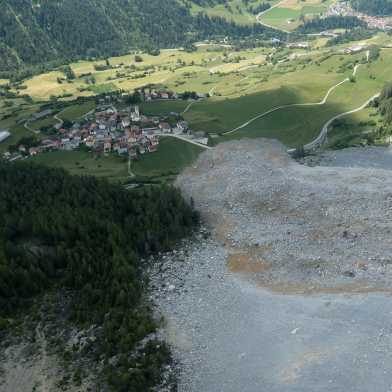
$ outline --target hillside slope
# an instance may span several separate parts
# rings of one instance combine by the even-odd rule
[[[352,0],[351,2],[354,8],[362,12],[367,13],[371,15],[392,15],[392,0]]]
[[[50,388],[43,382],[53,384],[57,376],[47,369],[53,366],[68,374],[72,370],[61,361],[36,367],[47,354],[52,358],[68,358],[70,364],[76,364],[76,377],[81,383],[82,373],[92,377],[94,384],[104,384],[93,390],[128,391],[151,391],[153,386],[161,381],[161,370],[170,358],[167,348],[152,338],[158,324],[154,319],[148,302],[145,297],[146,256],[169,249],[180,239],[191,232],[198,220],[198,215],[183,199],[178,191],[173,188],[150,187],[128,192],[120,186],[90,177],[71,176],[60,169],[51,169],[30,164],[0,163],[0,287],[0,391],[70,391],[62,387]],[[9,367],[3,360],[9,349],[30,342],[40,343],[32,351],[24,350],[15,367]],[[84,349],[77,348],[78,342],[72,338],[74,329],[97,331]],[[19,330],[19,340],[13,339],[12,332],[21,320],[25,320],[33,314],[32,324]],[[39,377],[34,375],[26,362],[33,365]],[[35,336],[30,340],[30,333],[36,330]],[[35,352],[43,353],[36,359]],[[41,306],[46,310],[38,311]]]
[[[206,38],[217,35],[234,35],[239,36],[265,32],[265,28],[259,25],[239,26],[222,18],[209,17],[204,14],[191,15],[189,7],[175,0],[62,0],[58,1],[44,0],[0,0],[0,71],[17,69],[24,65],[32,65],[55,60],[59,61],[79,57],[115,55],[133,48],[144,48],[142,49],[177,46],[193,40]]]

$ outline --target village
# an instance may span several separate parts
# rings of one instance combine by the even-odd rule
[[[61,121],[52,127],[53,134],[49,135],[38,140],[34,137],[22,140],[20,144],[12,146],[2,156],[7,160],[13,161],[35,156],[42,153],[58,150],[72,151],[82,148],[88,149],[97,155],[115,154],[127,157],[131,160],[137,160],[142,155],[156,152],[159,146],[160,137],[167,136],[176,137],[189,142],[204,145],[208,145],[208,138],[204,132],[193,132],[180,113],[173,112],[163,115],[146,115],[141,112],[139,104],[132,104],[118,109],[119,105],[124,106],[122,99],[115,102],[109,97],[105,99],[100,99],[99,104],[95,110],[88,113],[79,121],[71,122],[63,122],[60,117],[53,116]],[[143,92],[143,101],[175,99],[179,99],[177,95],[173,95],[169,92],[162,93],[148,92]],[[34,115],[34,119],[52,115],[53,111],[48,110]],[[188,100],[191,104],[202,97],[193,92]],[[9,133],[4,133],[3,140],[7,137]],[[35,133],[42,135],[41,130]]]
[[[335,16],[355,16],[367,23],[370,28],[385,30],[392,30],[392,17],[386,17],[372,16],[359,12],[355,11],[347,2],[338,2],[330,5],[328,11],[323,15],[324,17]]]

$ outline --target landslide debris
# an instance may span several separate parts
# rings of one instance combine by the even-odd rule
[[[180,175],[176,183],[188,198],[192,198],[216,237],[226,247],[228,268],[233,272],[240,273],[263,286],[283,292],[342,291],[365,292],[390,290],[392,273],[392,177],[390,171],[379,168],[349,167],[310,167],[299,164],[288,155],[283,145],[276,141],[259,139],[228,142],[203,153],[195,164]]]

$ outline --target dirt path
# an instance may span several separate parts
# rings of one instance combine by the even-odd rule
[[[187,113],[191,108],[197,101],[193,100],[195,101],[190,102],[186,107],[182,113],[181,113],[182,115]]]
[[[58,125],[61,127],[62,126],[64,122],[59,116],[60,113],[57,114],[52,117],[58,121],[58,124],[55,125]]]
[[[38,130],[36,130],[30,127],[29,122],[30,124],[30,120],[27,120],[23,125],[26,130],[35,134],[39,134],[41,132]]]
[[[129,178],[133,178],[137,176],[132,172],[131,165],[131,160],[132,159],[128,158],[127,166],[128,170],[128,175],[131,177]]]

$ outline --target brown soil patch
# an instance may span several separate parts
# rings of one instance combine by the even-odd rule
[[[312,365],[317,364],[321,364],[327,358],[327,353],[323,352],[306,352],[294,361],[288,368],[284,370],[282,375],[284,383],[290,384],[296,382],[301,376],[302,371],[306,368]]]
[[[231,272],[238,273],[258,273],[263,272],[271,268],[272,264],[264,260],[260,259],[253,260],[252,256],[247,253],[233,253],[228,256],[228,267]]]

